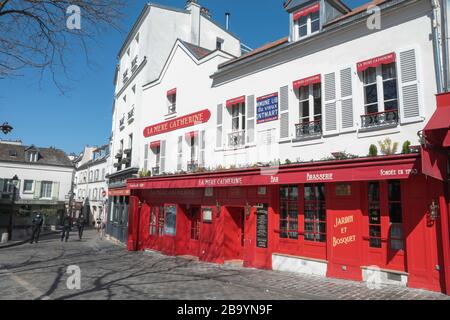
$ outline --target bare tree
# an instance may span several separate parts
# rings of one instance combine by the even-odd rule
[[[70,58],[80,55],[80,50],[89,64],[88,45],[96,40],[96,36],[109,29],[121,30],[120,23],[123,17],[123,10],[126,4],[126,0],[0,0],[0,79],[20,75],[24,69],[34,69],[40,71],[41,78],[45,72],[49,71],[55,85],[63,92],[63,78],[70,79]],[[71,25],[70,19],[74,19],[75,24]],[[77,16],[81,24],[77,25]]]

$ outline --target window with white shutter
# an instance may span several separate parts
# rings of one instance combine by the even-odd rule
[[[161,142],[160,151],[160,173],[164,173],[165,171],[166,153],[166,140],[162,140]]]
[[[217,107],[217,122],[216,141],[216,147],[218,148],[222,148],[223,146],[223,104],[219,104]]]
[[[337,104],[336,97],[336,84],[335,73],[325,74],[323,83],[324,85],[324,115],[323,132],[324,136],[327,135],[338,134]]]
[[[254,143],[255,139],[255,95],[251,95],[247,97],[247,143]]]
[[[205,150],[206,146],[205,135],[205,130],[201,130],[203,131],[200,131],[199,140],[199,167],[203,168],[204,166],[205,168]]]
[[[353,103],[353,72],[351,67],[340,70],[340,93],[341,103],[340,107],[341,117],[341,126],[340,131],[343,132],[355,130],[355,125]]]
[[[280,109],[280,139],[285,139],[290,137],[289,128],[289,88],[288,86],[284,86],[280,88],[280,97],[279,101]]]
[[[143,169],[146,173],[148,170],[148,162],[149,148],[148,144],[145,144],[144,147],[144,167]]]
[[[419,82],[417,58],[417,49],[409,49],[399,53],[400,92],[401,97],[400,112],[400,119],[401,123],[408,123],[422,120],[421,119],[421,114]]]

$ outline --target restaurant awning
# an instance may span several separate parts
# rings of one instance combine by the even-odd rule
[[[161,141],[159,139],[158,141],[154,141],[150,143],[150,148],[153,149],[154,149],[160,146],[161,145]]]
[[[301,9],[297,11],[293,14],[293,18],[295,22],[297,20],[304,16],[307,16],[308,14],[316,12],[320,10],[320,3],[317,3],[312,5]]]
[[[321,81],[321,75],[319,74],[312,76],[298,80],[294,81],[293,84],[293,88],[296,89],[297,89],[303,86],[307,86],[313,84],[322,82]]]
[[[195,137],[199,136],[198,135],[198,131],[190,131],[192,132],[188,132],[185,134],[185,138],[188,139]]]
[[[230,99],[226,101],[226,107],[230,107],[236,104],[243,103],[245,103],[245,96],[246,95],[242,96],[236,98]]]
[[[388,54],[376,57],[363,61],[357,63],[357,71],[360,72],[372,67],[374,68],[379,66],[380,65],[385,64],[389,64],[396,61],[396,54],[393,52]]]
[[[168,91],[167,92],[167,96],[171,96],[176,94],[177,90],[175,87],[174,89],[172,89]]]

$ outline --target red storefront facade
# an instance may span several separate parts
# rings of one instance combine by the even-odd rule
[[[282,259],[307,261],[322,267],[326,276],[360,281],[364,279],[364,270],[370,270],[373,266],[393,277],[407,277],[407,286],[445,292],[449,264],[443,252],[449,248],[444,229],[448,234],[448,201],[445,197],[445,183],[422,174],[422,160],[419,154],[402,155],[281,166],[277,168],[262,168],[127,180],[131,192],[130,201],[128,243],[129,250],[156,250],[169,255],[193,255],[204,261],[222,263],[229,260],[242,260],[244,266],[269,269],[278,268]],[[430,207],[439,202],[438,216]]]

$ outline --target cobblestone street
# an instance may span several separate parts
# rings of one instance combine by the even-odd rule
[[[0,299],[167,299],[223,299],[227,300],[248,299],[383,299],[449,299],[446,295],[419,290],[391,286],[380,289],[370,289],[363,283],[311,276],[204,263],[180,257],[169,257],[156,253],[128,252],[122,247],[105,240],[100,240],[96,232],[88,229],[84,240],[78,241],[73,232],[68,243],[59,241],[58,235],[44,236],[38,244],[24,244],[0,248]],[[78,265],[81,270],[81,290],[68,290],[66,283],[69,275],[66,268],[71,265]]]

